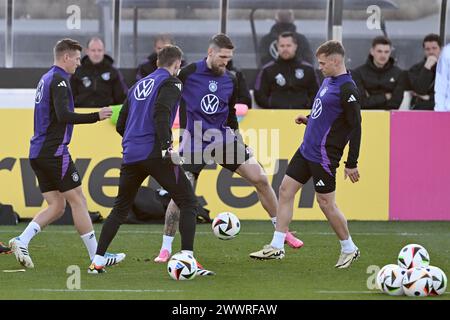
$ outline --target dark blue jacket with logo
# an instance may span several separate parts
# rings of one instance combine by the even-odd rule
[[[279,57],[276,62],[271,62],[264,66],[259,73],[255,82],[255,100],[261,108],[278,109],[309,109],[311,105],[318,88],[318,82],[314,70],[312,66],[297,59],[284,60]]]
[[[127,87],[119,70],[113,67],[113,59],[106,54],[103,60],[97,64],[93,64],[87,56],[83,57],[80,68],[79,66],[75,73],[71,78],[71,85],[73,93],[75,107],[101,107],[118,104],[122,104],[126,96],[127,91]]]

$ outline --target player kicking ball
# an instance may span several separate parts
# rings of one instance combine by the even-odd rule
[[[358,182],[360,176],[357,167],[361,137],[361,119],[360,106],[357,87],[346,69],[344,62],[345,51],[341,43],[337,41],[327,41],[318,48],[316,54],[319,64],[319,68],[326,78],[316,96],[310,115],[306,117],[300,114],[295,120],[297,124],[306,124],[306,129],[303,142],[291,160],[288,167],[280,188],[276,230],[273,236],[272,242],[261,250],[250,254],[251,258],[264,260],[271,259],[281,259],[285,257],[284,243],[288,227],[292,219],[294,198],[296,194],[311,177],[313,178],[318,203],[340,241],[341,247],[341,253],[335,268],[348,268],[360,255],[359,249],[353,242],[348,229],[346,218],[337,206],[335,201],[336,171],[343,153],[344,148],[350,140],[350,147],[344,171],[344,178],[349,177],[352,183]]]
[[[63,215],[67,201],[71,206],[75,227],[79,233],[88,251],[91,261],[94,257],[97,247],[97,242],[81,186],[81,180],[67,148],[71,140],[74,124],[94,123],[111,117],[112,111],[109,107],[101,108],[99,112],[80,114],[74,112],[74,105],[69,78],[80,64],[80,57],[82,48],[78,42],[70,39],[61,39],[54,48],[54,64],[48,72],[42,76],[36,90],[34,116],[34,135],[31,139],[29,157],[31,166],[37,177],[40,189],[48,207],[39,212],[20,235],[10,240],[9,245],[19,263],[27,268],[35,268],[28,250],[28,244],[42,229]],[[113,254],[107,253],[107,266],[117,264],[125,258],[125,253]]]
[[[273,225],[277,224],[276,218],[277,202],[276,194],[272,188],[262,167],[253,156],[251,150],[244,144],[240,135],[235,106],[238,92],[237,81],[234,75],[225,68],[233,56],[234,46],[230,38],[224,34],[217,34],[210,39],[206,58],[191,64],[182,69],[178,76],[184,86],[181,96],[180,109],[180,119],[185,119],[184,130],[180,146],[180,151],[187,160],[183,167],[192,185],[196,184],[200,174],[208,163],[216,163],[229,170],[238,174],[255,187],[261,204],[269,216]],[[160,251],[154,261],[158,263],[164,263],[169,260],[180,214],[176,205],[172,200],[167,207],[166,214],[163,239]],[[287,232],[285,240],[291,248],[299,248],[303,246],[303,242],[295,237],[292,232]],[[214,272],[202,271],[199,275],[212,275]]]

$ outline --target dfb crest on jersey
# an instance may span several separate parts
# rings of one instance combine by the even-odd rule
[[[295,70],[295,77],[298,79],[302,79],[304,76],[304,70],[300,68],[299,68]]]
[[[40,103],[42,99],[44,92],[44,80],[40,80],[40,81],[37,87],[35,97],[35,101],[36,103]]]
[[[90,78],[86,76],[81,79],[84,86],[84,87],[88,88],[87,87],[91,86],[92,83],[90,79],[88,79]]]
[[[211,80],[210,82],[209,80],[209,90],[212,92],[216,92],[218,88],[218,83],[215,81]]]
[[[323,97],[327,91],[328,89],[328,87],[326,87],[321,90],[319,95],[321,96],[319,97]]]
[[[321,114],[322,110],[322,103],[320,99],[318,97],[314,102],[311,112],[311,118],[314,119],[318,118]]]
[[[154,86],[154,79],[149,78],[151,79],[146,79],[139,82],[136,86],[134,90],[134,96],[136,100],[145,100],[150,94],[151,93]]]
[[[102,74],[101,75],[102,79],[106,81],[110,80],[110,72],[106,72]]]
[[[212,114],[216,113],[219,107],[219,99],[216,95],[212,94],[208,94],[204,96],[201,101],[201,109],[207,114]]]
[[[284,77],[281,73],[279,73],[275,76],[276,82],[279,86],[284,86],[286,83],[286,81]]]

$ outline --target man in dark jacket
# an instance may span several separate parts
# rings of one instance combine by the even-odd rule
[[[120,72],[113,65],[113,59],[109,56],[105,54],[104,45],[100,38],[94,37],[89,40],[87,45],[86,54],[81,61],[81,65],[72,76],[70,80],[74,99],[75,107],[100,107],[124,103],[127,91],[127,87]]]
[[[372,42],[372,46],[366,63],[360,66],[354,70],[352,76],[358,87],[360,94],[361,105],[363,109],[370,109],[385,110],[398,109],[403,99],[403,93],[405,88],[403,71],[395,65],[395,61],[391,56],[392,45],[390,40],[383,36],[377,36]]]
[[[314,57],[308,40],[304,35],[296,32],[296,26],[294,23],[294,14],[292,10],[278,10],[275,17],[276,22],[272,27],[270,33],[262,37],[259,47],[259,51],[261,56],[261,67],[270,62],[274,61],[278,58],[277,39],[280,34],[284,32],[290,32],[294,33],[298,45],[296,53],[297,56],[300,60],[305,61],[312,65],[314,62]]]
[[[278,59],[274,62],[265,65],[258,75],[255,84],[255,97],[256,101],[261,108],[282,109],[309,109],[316,94],[318,89],[317,81],[314,70],[309,64],[305,64],[297,58],[295,54],[297,47],[296,38],[292,32],[285,32],[279,36],[277,44],[279,55]]]
[[[136,80],[139,80],[152,73],[157,69],[157,55],[165,45],[175,45],[175,42],[171,34],[158,34],[154,40],[153,52],[146,59],[146,60],[137,67]],[[182,68],[186,64],[184,60],[182,60]]]
[[[439,58],[442,44],[439,35],[435,34],[428,34],[423,41],[423,46],[425,58],[420,62],[411,67],[408,72],[408,89],[412,90],[413,98],[411,102],[411,109],[418,110],[433,110],[435,105],[434,94],[434,87],[436,75],[436,70],[437,62]]]

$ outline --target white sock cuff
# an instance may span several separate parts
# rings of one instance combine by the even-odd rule
[[[163,241],[168,241],[172,242],[173,241],[175,237],[173,236],[171,236],[163,235]]]
[[[87,233],[83,235],[81,235],[79,236],[83,239],[87,239],[86,238],[88,239],[92,237],[93,234],[95,237],[95,232],[94,230],[92,231]]]
[[[286,233],[275,231],[273,237],[271,244],[272,247],[279,249],[283,249],[284,247],[284,243],[286,235]]]
[[[37,230],[36,234],[37,233],[41,231],[41,228],[39,224],[33,221],[29,223],[29,226],[32,227],[32,228]]]
[[[356,246],[353,242],[351,237],[350,234],[347,240],[340,240],[341,247],[341,251],[345,253],[349,253],[353,252],[356,248]]]

